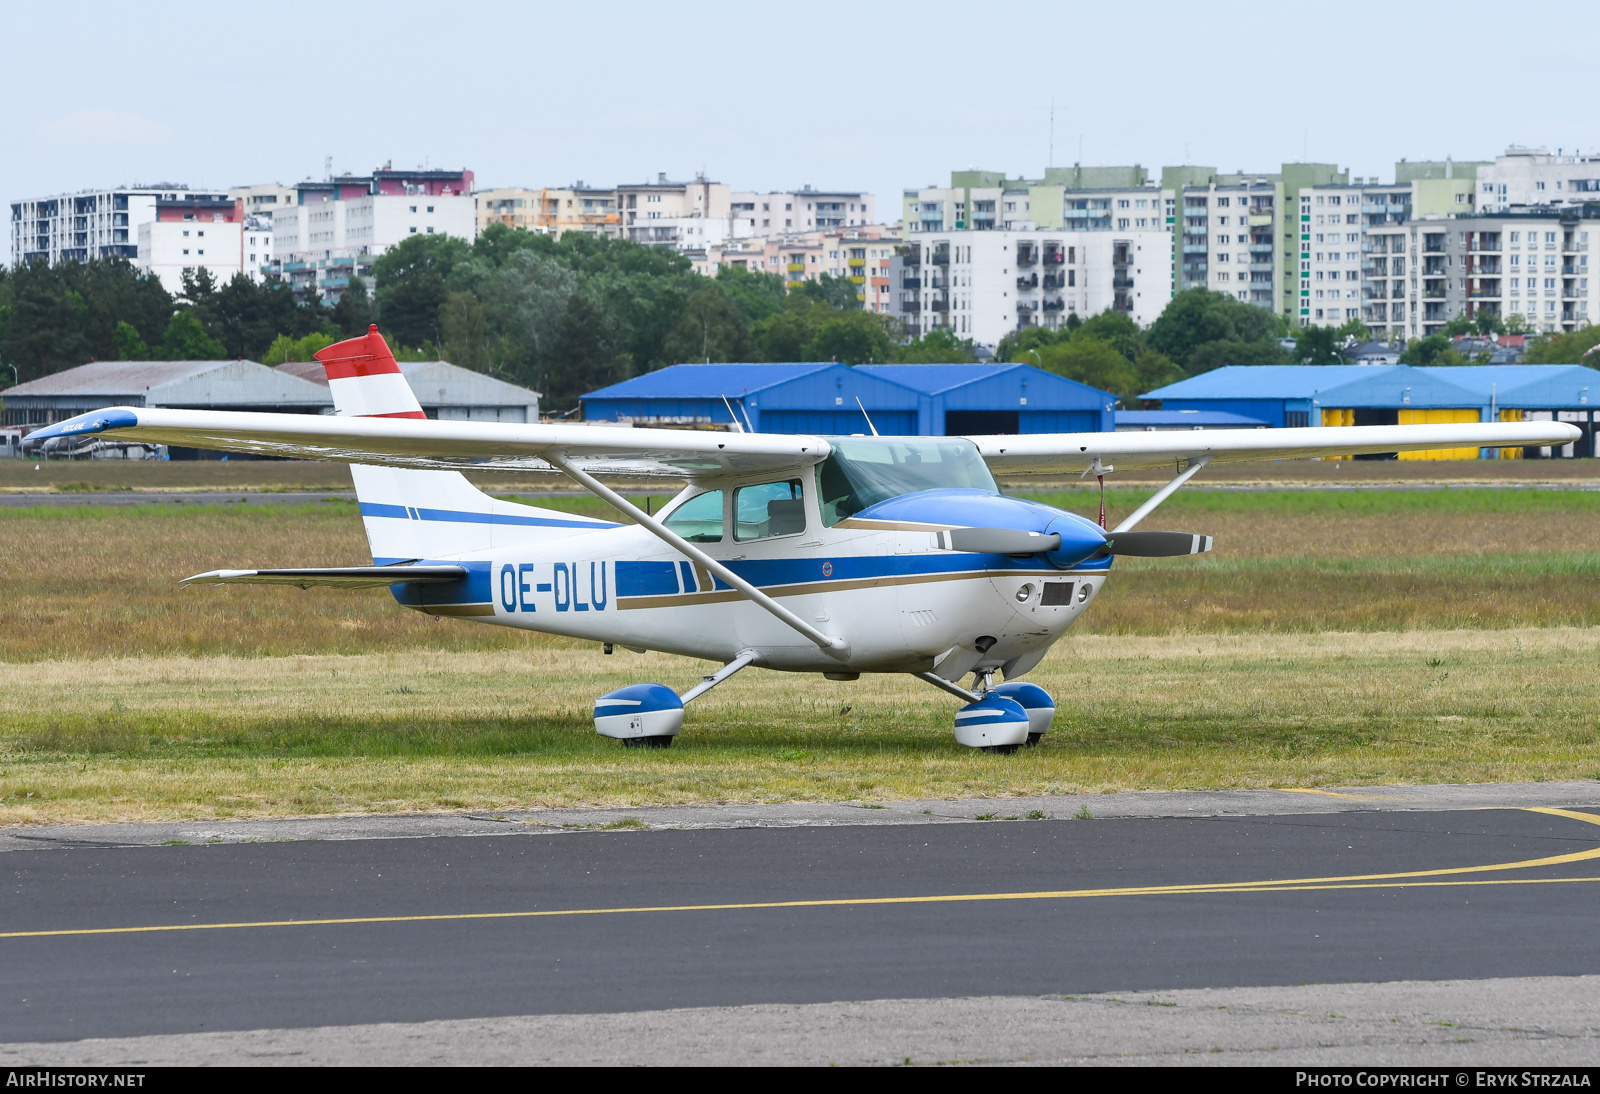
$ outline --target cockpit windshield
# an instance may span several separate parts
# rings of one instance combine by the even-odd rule
[[[934,489],[963,488],[999,493],[998,486],[972,441],[954,438],[830,438],[832,453],[817,469],[818,494],[824,525],[832,525],[879,502],[905,494]]]

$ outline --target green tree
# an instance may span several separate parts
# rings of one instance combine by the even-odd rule
[[[149,359],[149,349],[136,327],[126,321],[119,321],[115,329],[115,339],[117,350],[117,359],[124,361],[140,361]]]
[[[1196,366],[1195,358],[1200,347],[1217,342],[1243,344],[1272,343],[1281,330],[1281,323],[1271,311],[1235,299],[1225,294],[1198,288],[1176,294],[1146,334],[1145,340],[1150,347],[1164,354],[1192,374],[1205,370]],[[1214,351],[1204,359],[1216,359]]]
[[[1449,337],[1441,333],[1437,333],[1409,344],[1399,357],[1400,363],[1419,367],[1467,365],[1471,363],[1457,350]]]
[[[375,320],[375,312],[364,281],[358,276],[352,276],[331,312],[330,319],[346,338],[357,337],[366,333]]]
[[[222,344],[206,334],[199,320],[191,310],[182,310],[173,315],[166,330],[161,351],[163,360],[216,360],[225,359],[226,350]]]
[[[1572,332],[1548,337],[1530,343],[1522,357],[1525,364],[1554,364],[1591,363],[1600,353],[1589,354],[1590,360],[1584,361],[1584,356],[1600,342],[1600,326],[1588,325]]]
[[[786,292],[783,278],[779,275],[753,272],[741,265],[721,265],[714,280],[716,286],[738,310],[747,324],[753,324],[782,310]]]
[[[1250,342],[1218,341],[1200,344],[1193,349],[1185,370],[1189,375],[1197,375],[1227,365],[1267,365],[1291,363],[1291,351],[1286,351],[1275,340]]]
[[[332,334],[312,333],[300,339],[294,339],[287,335],[279,335],[261,357],[261,363],[272,366],[288,362],[309,362],[315,360],[315,353],[333,344],[338,339]]]
[[[1133,366],[1110,342],[1080,331],[1070,338],[1045,347],[1039,352],[1043,367],[1049,371],[1115,394],[1130,405],[1140,392],[1139,377]]]
[[[756,323],[752,333],[761,360],[767,362],[797,362],[809,359],[806,355],[816,331],[815,313],[826,310],[807,307],[790,307]]]
[[[976,362],[978,359],[974,342],[969,339],[963,339],[947,328],[939,327],[932,330],[918,338],[899,346],[895,352],[895,362],[900,363],[959,363]]]
[[[552,410],[563,411],[575,406],[580,395],[628,378],[633,364],[622,345],[623,338],[600,304],[585,293],[574,293],[562,316],[557,338],[544,369],[542,390]]]
[[[665,340],[663,353],[677,361],[729,362],[751,360],[752,347],[743,315],[719,288],[705,288],[690,297],[679,322]]]
[[[867,363],[886,363],[894,360],[895,344],[887,318],[874,313],[859,310],[835,312],[820,322],[804,359],[821,361],[832,360],[851,365]]]
[[[1186,378],[1184,371],[1162,353],[1144,346],[1132,363],[1137,379],[1137,386],[1139,395],[1182,380]],[[1131,400],[1127,405],[1132,406]]]
[[[862,303],[858,296],[858,287],[847,277],[824,274],[817,279],[798,282],[790,289],[791,295],[797,295],[803,300],[820,304],[839,310],[858,310],[862,308]]]
[[[1522,334],[1527,332],[1529,328],[1525,319],[1521,313],[1513,312],[1506,320],[1505,324],[1507,333],[1514,334]]]
[[[1295,357],[1300,363],[1319,365],[1343,364],[1347,362],[1339,348],[1341,340],[1334,327],[1310,325],[1301,329],[1296,340]]]
[[[1452,317],[1441,327],[1439,332],[1449,337],[1459,337],[1474,333],[1475,328],[1472,320],[1464,314]]]
[[[386,252],[374,262],[373,272],[376,283],[376,308],[381,326],[401,344],[410,345],[441,341],[440,312],[448,294],[446,280],[456,265],[472,257],[472,246],[454,237],[436,234],[411,236]],[[495,233],[485,247],[491,247],[504,233]]]
[[[1135,360],[1146,345],[1144,334],[1133,318],[1109,308],[1083,321],[1080,327],[1071,333],[1071,337],[1092,337],[1111,344],[1125,359],[1131,362]]]
[[[41,259],[13,270],[11,312],[7,323],[5,344],[0,350],[0,360],[18,366],[19,379],[24,382],[84,363],[93,356],[90,337],[90,310],[82,294],[69,284],[68,277],[76,278],[77,272],[72,267],[52,268]]]
[[[1486,336],[1506,333],[1506,326],[1499,315],[1487,309],[1479,309],[1472,318],[1473,327],[1476,333]]]

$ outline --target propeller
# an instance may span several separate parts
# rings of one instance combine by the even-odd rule
[[[1107,545],[1102,554],[1114,554],[1143,557],[1167,557],[1191,555],[1212,551],[1213,537],[1183,532],[1168,531],[1120,532],[1107,533]]]
[[[1060,534],[1000,528],[954,528],[940,533],[942,547],[960,552],[1000,554],[1030,554],[1058,550],[1062,544]]]

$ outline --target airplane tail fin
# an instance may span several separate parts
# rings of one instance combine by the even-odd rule
[[[537,539],[555,538],[614,526],[611,522],[495,499],[477,489],[460,472],[404,469],[352,464],[351,472],[375,564],[382,565],[421,559],[444,559]],[[326,370],[336,415],[422,418],[426,416],[382,335],[372,325],[367,334],[331,345],[315,354]]]

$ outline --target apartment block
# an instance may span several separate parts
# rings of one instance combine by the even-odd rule
[[[1231,184],[1185,185],[1173,195],[1180,221],[1174,246],[1179,267],[1177,283],[1178,291],[1204,287],[1269,310],[1276,310],[1295,252],[1285,252],[1286,261],[1279,261],[1275,236],[1278,213],[1284,208],[1283,182],[1264,177]]]
[[[1424,273],[1442,271],[1447,305],[1444,313],[1472,316],[1485,311],[1506,319],[1519,314],[1529,330],[1544,333],[1570,332],[1600,318],[1600,286],[1591,263],[1592,239],[1600,237],[1600,205],[1535,208],[1524,212],[1488,213],[1444,223],[1423,221],[1419,226],[1422,238]],[[1421,331],[1424,335],[1436,329],[1425,323]],[[1426,298],[1428,279],[1423,277]]]
[[[62,261],[84,262],[96,258],[120,257],[136,261],[140,226],[155,220],[157,201],[175,202],[191,198],[204,202],[227,199],[223,192],[192,193],[182,184],[164,183],[149,187],[138,186],[108,190],[87,191],[15,202],[11,205],[11,265],[42,261],[52,265]]]
[[[1316,186],[1300,192],[1301,235],[1298,277],[1299,325],[1337,326],[1351,319],[1363,319],[1370,306],[1363,301],[1363,270],[1372,264],[1366,260],[1365,207],[1379,203],[1368,198],[1380,195],[1388,206],[1389,188],[1370,194],[1368,185],[1360,184]]]
[[[476,225],[479,232],[494,223],[560,237],[570,231],[613,238],[621,235],[616,190],[608,188],[587,187],[581,180],[569,187],[533,189],[512,187],[481,190],[474,197]]]
[[[730,197],[730,237],[737,238],[770,236],[790,232],[826,231],[865,226],[875,222],[875,201],[872,194],[855,191],[815,191],[808,183],[799,190],[790,192],[733,192]]]
[[[368,176],[343,176],[297,184],[295,204],[273,215],[273,255],[266,270],[292,284],[298,296],[314,294],[331,303],[336,301],[353,276],[369,277],[372,259],[413,235],[442,234],[471,241],[477,235],[471,171],[424,170],[404,171],[381,169]]]
[[[157,199],[154,218],[139,225],[136,265],[159,278],[166,290],[175,295],[181,292],[183,273],[207,269],[217,282],[225,282],[243,270],[242,238],[243,220],[242,203],[222,195],[200,198],[193,194],[184,194],[175,199]]]
[[[1547,149],[1512,146],[1492,163],[1480,165],[1476,180],[1478,212],[1506,212],[1517,206],[1537,206],[1578,203],[1600,200],[1600,155],[1563,154],[1561,148],[1552,156]]]
[[[296,188],[275,183],[232,187],[227,190],[227,197],[232,200],[239,201],[245,217],[264,216],[269,218],[278,210],[293,204],[298,200]]]
[[[991,348],[1009,332],[1033,326],[1059,329],[1071,313],[1085,317],[1109,309],[1126,315],[1143,326],[1155,321],[1171,296],[1171,238],[1164,226],[1122,230],[970,230],[913,234],[889,266],[896,304],[893,310],[915,335],[942,328]]]
[[[651,221],[699,219],[728,221],[731,211],[731,191],[727,184],[713,181],[698,173],[693,181],[685,182],[668,180],[665,173],[659,173],[656,182],[619,185],[615,191],[617,207],[624,238],[645,242],[670,242],[670,240],[652,238]]]

